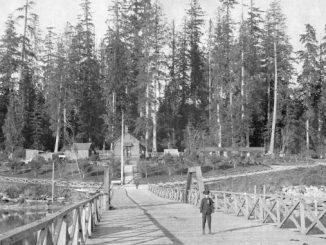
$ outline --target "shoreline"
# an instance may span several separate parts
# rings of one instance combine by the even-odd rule
[[[32,213],[35,211],[34,213],[39,213],[39,211],[42,211],[46,213],[49,211],[57,211],[62,208],[68,204],[56,204],[58,203],[48,205],[47,203],[34,204],[22,203],[24,204],[10,203],[5,204],[1,203],[0,206],[0,212],[3,211],[15,211],[19,212],[20,211],[24,212],[28,211]]]

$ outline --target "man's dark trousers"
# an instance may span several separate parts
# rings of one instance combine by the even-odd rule
[[[207,214],[203,213],[202,216],[202,229],[205,230],[205,228],[206,220],[207,220],[209,231],[211,231],[211,214]]]

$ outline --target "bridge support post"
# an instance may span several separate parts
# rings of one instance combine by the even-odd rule
[[[196,174],[197,182],[200,194],[201,199],[203,194],[204,188],[204,183],[203,181],[201,167],[199,166],[194,167],[188,168],[187,181],[185,195],[185,200],[186,204],[188,201],[188,197],[191,184],[192,179],[192,175],[195,174]]]
[[[110,206],[110,171],[109,167],[105,169],[104,176],[104,189],[105,197],[104,195],[105,203],[104,209],[107,210],[108,210]]]

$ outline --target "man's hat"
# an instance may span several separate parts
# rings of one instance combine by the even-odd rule
[[[203,193],[204,195],[208,195],[210,193],[209,190],[205,190]]]

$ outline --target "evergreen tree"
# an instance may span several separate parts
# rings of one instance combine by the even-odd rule
[[[189,117],[190,122],[196,127],[204,120],[206,122],[207,118],[206,108],[208,104],[208,100],[207,99],[208,95],[207,82],[204,75],[204,60],[203,53],[200,47],[201,44],[202,30],[204,22],[203,17],[204,14],[197,0],[192,0],[190,3],[190,7],[187,13],[187,20],[188,18],[187,27],[187,37],[189,41],[189,48],[188,53],[190,69],[190,98],[192,105],[191,113]]]
[[[234,95],[236,92],[236,68],[235,55],[236,50],[234,46],[233,22],[231,18],[231,11],[236,3],[235,1],[221,1],[222,5],[218,11],[217,21],[214,33],[214,45],[212,48],[212,65],[213,69],[212,80],[212,84],[214,96],[214,101],[216,116],[214,117],[217,123],[216,145],[221,146],[223,141],[225,146],[236,145],[235,125],[234,114],[235,105],[234,100],[235,99]]]
[[[306,24],[306,33],[301,35],[300,38],[301,43],[304,45],[304,50],[299,51],[298,54],[299,58],[302,63],[302,71],[298,79],[299,84],[301,85],[302,93],[305,102],[306,110],[306,149],[309,150],[312,144],[318,146],[318,139],[317,135],[318,121],[319,112],[318,112],[320,100],[321,92],[321,84],[319,70],[319,47],[318,42],[316,36],[316,31],[310,24]]]
[[[5,140],[5,136],[2,130],[5,120],[9,106],[10,96],[13,92],[16,84],[15,76],[16,78],[19,65],[19,59],[20,55],[19,48],[19,41],[15,26],[15,23],[11,14],[6,21],[6,28],[5,33],[1,39],[0,44],[0,148],[4,148],[2,146]],[[11,134],[8,131],[7,134]]]
[[[34,41],[38,39],[37,26],[37,22],[38,18],[36,14],[32,13],[32,9],[35,4],[34,1],[26,0],[25,4],[21,7],[16,10],[21,14],[17,18],[23,20],[23,32],[20,36],[20,41],[22,49],[21,54],[20,66],[19,79],[19,90],[18,97],[20,101],[19,105],[22,106],[22,110],[17,110],[22,112],[21,116],[23,121],[22,132],[21,132],[24,138],[24,147],[31,147],[33,143],[33,139],[32,135],[33,129],[32,124],[32,120],[34,104],[33,104],[35,97],[35,77],[36,71],[32,68],[35,68],[35,61],[36,57],[34,52],[37,46]]]
[[[267,96],[267,135],[266,139],[273,138],[269,136],[270,131],[271,121],[270,113],[272,108],[271,102],[276,100],[271,100],[272,97],[277,98],[277,107],[275,111],[275,147],[280,149],[285,148],[282,145],[283,140],[281,138],[286,136],[286,130],[283,134],[279,133],[286,128],[287,110],[287,103],[289,98],[288,87],[293,74],[292,60],[292,47],[289,42],[289,38],[286,34],[286,29],[285,18],[281,10],[280,3],[276,0],[271,3],[266,15],[263,39],[263,58],[265,61],[263,72],[264,72],[266,81],[268,85]],[[278,89],[276,92],[275,90],[276,84],[278,84]],[[277,69],[277,75],[275,72]],[[278,83],[276,83],[277,79]]]
[[[179,91],[180,93],[177,78],[176,65],[177,59],[176,55],[177,49],[177,35],[175,26],[175,22],[173,19],[171,30],[168,35],[170,42],[168,42],[169,51],[168,62],[168,67],[169,73],[167,79],[167,83],[164,90],[164,95],[159,107],[158,116],[158,136],[161,140],[160,145],[163,148],[175,148],[176,140],[176,134],[178,114],[179,104],[180,102]]]
[[[5,121],[4,125],[2,127],[2,131],[4,132],[5,140],[5,147],[7,151],[13,153],[14,150],[18,147],[23,147],[24,141],[23,135],[21,134],[23,127],[23,122],[21,116],[20,116],[23,112],[21,111],[22,107],[20,106],[20,102],[18,98],[18,95],[13,92],[10,95],[10,99]]]
[[[83,0],[81,5],[83,13],[79,18],[79,22],[76,28],[76,34],[75,38],[77,50],[73,52],[77,52],[78,56],[77,65],[78,63],[77,80],[73,87],[74,93],[74,98],[78,111],[77,115],[78,119],[78,124],[75,124],[75,134],[76,140],[84,142],[93,142],[97,145],[102,144],[103,140],[102,131],[103,120],[99,117],[103,114],[104,107],[102,101],[99,72],[100,67],[95,53],[94,34],[94,26],[92,22],[92,17],[90,9],[91,4],[90,0]]]
[[[241,56],[242,66],[241,76],[243,83],[241,88],[242,96],[241,94],[243,107],[241,110],[242,115],[240,128],[241,144],[244,146],[262,146],[264,143],[264,131],[263,131],[265,120],[266,120],[264,116],[265,112],[266,91],[267,89],[265,85],[261,80],[262,74],[262,54],[263,52],[262,47],[263,31],[261,27],[263,20],[261,16],[262,11],[256,7],[252,0],[249,8],[248,19],[244,20],[241,25],[239,43],[242,50]]]
[[[124,31],[123,19],[124,9],[127,7],[120,1],[115,1],[113,5],[109,10],[109,13],[112,18],[108,19],[108,28],[104,42],[103,65],[104,67],[102,73],[104,81],[103,86],[103,97],[106,98],[105,107],[105,113],[103,117],[106,127],[106,139],[111,145],[112,150],[114,140],[120,135],[119,128],[120,130],[120,112],[126,109],[125,106],[129,103],[126,100],[126,90],[128,79],[128,52],[126,43],[123,41],[127,35]]]

